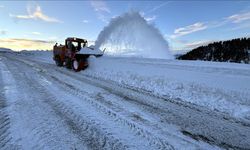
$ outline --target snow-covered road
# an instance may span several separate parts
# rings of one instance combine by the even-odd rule
[[[94,72],[100,62],[92,60],[95,66],[81,73],[76,73],[70,70],[58,67],[45,59],[14,53],[0,53],[0,145],[0,149],[222,149],[226,148],[241,149],[250,149],[250,123],[247,115],[240,115],[239,117],[223,109],[212,109],[191,101],[179,100],[172,96],[164,97],[158,93],[150,91],[143,90],[127,84],[122,85],[125,81],[117,81],[119,74],[115,74],[114,71],[108,74],[107,68],[103,68],[101,73]],[[193,69],[189,64],[182,68],[178,64],[173,64],[168,66],[183,70],[183,68],[189,71]],[[243,98],[239,103],[244,106],[248,111],[249,102]],[[223,70],[217,70],[227,72],[229,69],[225,65]],[[241,71],[240,76],[249,73]],[[160,66],[164,67],[169,64],[162,63]],[[204,72],[209,72],[209,69],[205,70],[199,69]],[[143,62],[137,61],[132,63],[138,64]],[[106,60],[114,62],[114,58]],[[146,65],[144,59],[142,66]],[[209,89],[204,89],[199,91],[202,92]],[[147,63],[154,65],[151,61]],[[155,62],[159,66],[160,62]],[[156,71],[151,74],[157,74]],[[125,60],[132,62],[130,59]]]

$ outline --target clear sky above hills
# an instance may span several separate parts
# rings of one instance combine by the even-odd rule
[[[139,11],[144,18],[151,24],[157,27],[169,43],[171,49],[176,50],[191,49],[197,46],[208,43],[212,41],[223,40],[247,36],[250,37],[250,1],[0,1],[0,47],[7,47],[18,50],[23,49],[51,49],[56,40],[56,42],[62,43],[65,38],[69,36],[73,36],[85,38],[91,41],[95,41],[99,33],[108,23],[111,18],[118,16],[128,11],[133,10]]]

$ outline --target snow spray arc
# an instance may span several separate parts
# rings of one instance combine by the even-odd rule
[[[130,11],[120,16],[113,18],[110,22],[100,33],[95,43],[96,47],[102,49],[106,48],[105,54],[114,55],[119,55],[136,56],[150,58],[157,58],[172,59],[173,57],[169,51],[168,42],[164,38],[160,32],[154,26],[150,24],[141,16],[139,12]]]

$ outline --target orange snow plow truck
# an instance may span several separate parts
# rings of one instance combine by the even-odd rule
[[[94,49],[94,46],[92,46],[88,47],[88,41],[85,39],[83,39],[70,37],[65,40],[65,45],[59,45],[56,43],[53,48],[53,58],[57,66],[64,66],[68,68],[68,69],[72,69],[77,72],[83,70],[88,67],[88,57],[91,55],[97,56],[98,57],[103,55],[103,51],[102,51],[98,49]]]

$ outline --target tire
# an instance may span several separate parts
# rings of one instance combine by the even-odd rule
[[[58,55],[57,57],[56,55],[55,60],[56,65],[60,67],[63,66],[63,63]]]
[[[87,60],[78,60],[76,59],[72,61],[72,67],[75,72],[78,72],[86,68],[87,68],[88,64]]]
[[[72,62],[70,58],[66,58],[65,60],[65,64],[66,68],[71,69],[72,69]]]

